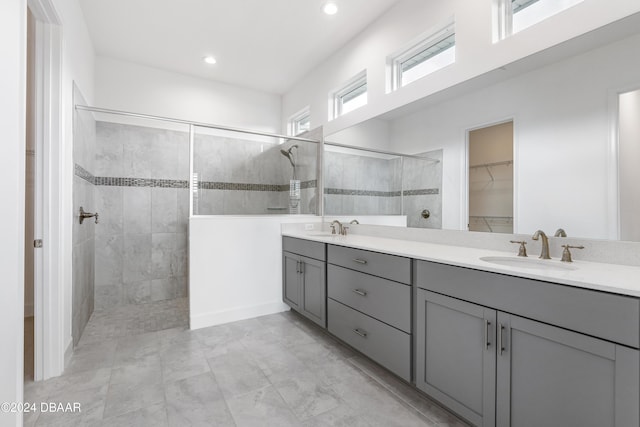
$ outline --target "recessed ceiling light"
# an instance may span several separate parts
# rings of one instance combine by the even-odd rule
[[[213,56],[206,56],[201,59],[207,64],[211,64],[210,65],[216,64],[217,61],[216,60]]]
[[[325,14],[329,15],[333,15],[337,13],[338,11],[338,7],[336,3],[332,1],[328,1],[330,2],[325,3],[322,9]]]

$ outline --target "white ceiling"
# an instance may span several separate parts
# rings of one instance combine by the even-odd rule
[[[278,94],[286,92],[290,87],[400,0],[336,0],[340,10],[335,16],[325,15],[321,10],[324,0],[80,0],[85,17],[97,54],[181,73],[215,80]],[[204,55],[214,55],[219,62],[211,67],[201,62]]]

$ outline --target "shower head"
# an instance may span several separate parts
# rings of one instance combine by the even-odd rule
[[[294,148],[298,148],[298,146],[297,144],[293,144],[288,150],[282,149],[280,150],[283,155],[288,158],[293,168],[294,167],[295,169],[295,164],[293,155],[292,151]]]

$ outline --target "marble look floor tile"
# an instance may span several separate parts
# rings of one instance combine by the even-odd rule
[[[293,413],[273,386],[268,386],[243,395],[232,398],[227,400],[229,408],[238,427],[276,427],[299,426],[300,424]]]
[[[161,358],[157,353],[138,360],[134,363],[114,367],[112,371],[110,383],[112,385],[126,384],[130,385],[147,384],[156,384],[162,382],[162,373]]]
[[[162,387],[162,372],[160,356],[156,354],[145,358],[135,363],[114,368],[112,374],[104,412],[104,417],[112,417],[143,408],[164,401],[164,395]]]
[[[102,419],[108,386],[106,383],[89,385],[85,384],[74,386],[66,387],[48,398],[46,402],[50,403],[68,405],[80,404],[80,410],[76,412],[48,411],[41,412],[36,422],[35,426],[57,426],[80,425],[91,425],[97,423]]]
[[[369,378],[363,378],[358,381],[342,382],[332,385],[332,387],[340,398],[364,417],[368,423],[374,426],[397,426],[401,427],[416,426],[420,426],[435,427],[435,422],[423,416],[416,410],[403,403],[389,391],[373,380]]]
[[[100,425],[100,427],[164,427],[168,426],[167,412],[164,403],[161,403],[154,405],[117,416],[104,419]]]
[[[152,333],[141,334],[131,337],[122,338],[118,340],[117,347],[114,359],[114,366],[118,366],[134,364],[158,353],[160,348],[158,339],[155,332],[150,332]]]
[[[96,344],[97,345],[84,348],[79,348],[75,350],[73,356],[65,370],[66,373],[72,373],[103,368],[110,368],[114,364],[117,341],[111,339],[110,341]]]
[[[357,356],[348,360],[350,363],[365,372],[373,379],[379,383],[408,405],[415,409],[421,414],[437,423],[449,424],[457,426],[469,426],[456,416],[422,394],[418,392],[411,386],[396,377],[374,362],[362,356]]]
[[[82,414],[37,414],[25,418],[25,425],[81,426],[159,425],[285,426],[290,425],[319,426],[415,426],[468,427],[465,423],[378,365],[330,337],[323,330],[297,314],[288,312],[192,331],[182,325],[159,331],[155,329],[161,324],[188,320],[188,301],[184,298],[134,306],[120,306],[107,311],[95,311],[64,375],[50,380],[25,385],[25,401],[78,401],[83,403]]]
[[[199,348],[195,351],[190,349],[185,351],[178,351],[176,348],[171,351],[163,353],[161,357],[162,363],[162,375],[164,383],[168,383],[187,378],[197,375],[210,372],[210,367],[202,351]]]
[[[302,427],[370,427],[370,424],[365,420],[363,416],[356,411],[345,404],[341,404],[335,408],[307,420],[303,422]]]
[[[309,371],[303,371],[284,373],[269,378],[271,382],[285,401],[300,420],[305,420],[335,408],[342,403],[336,392],[329,386],[322,385],[322,380]]]
[[[206,426],[235,426],[234,422],[223,395],[211,373],[206,373],[168,384],[165,388],[169,426],[185,426],[189,425]]]
[[[269,381],[263,372],[255,362],[246,352],[235,352],[212,358],[208,360],[211,369],[220,388],[227,399],[239,395],[244,394],[269,385]]]
[[[144,408],[155,404],[164,402],[164,394],[161,383],[145,384],[147,383],[137,384],[130,384],[124,383],[122,384],[112,384],[109,388],[104,413],[105,418],[113,417]]]

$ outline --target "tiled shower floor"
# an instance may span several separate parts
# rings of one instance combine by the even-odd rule
[[[85,328],[78,346],[94,341],[100,341],[164,330],[179,327],[187,327],[189,314],[188,299],[184,298],[175,299],[136,305],[126,305],[105,310],[95,310]]]
[[[81,340],[64,375],[44,382],[30,384],[25,391],[25,402],[78,402],[82,404],[82,413],[43,413],[25,414],[25,426],[191,426],[339,426],[402,426],[461,427],[467,425],[375,364],[344,346],[295,313],[287,312],[191,331],[182,326],[171,329],[123,337],[118,334],[145,330],[135,324],[136,315],[122,312],[122,318],[110,325],[99,325],[107,316],[97,315],[90,320],[90,334]],[[157,314],[154,328],[158,327],[159,311],[152,311]]]

